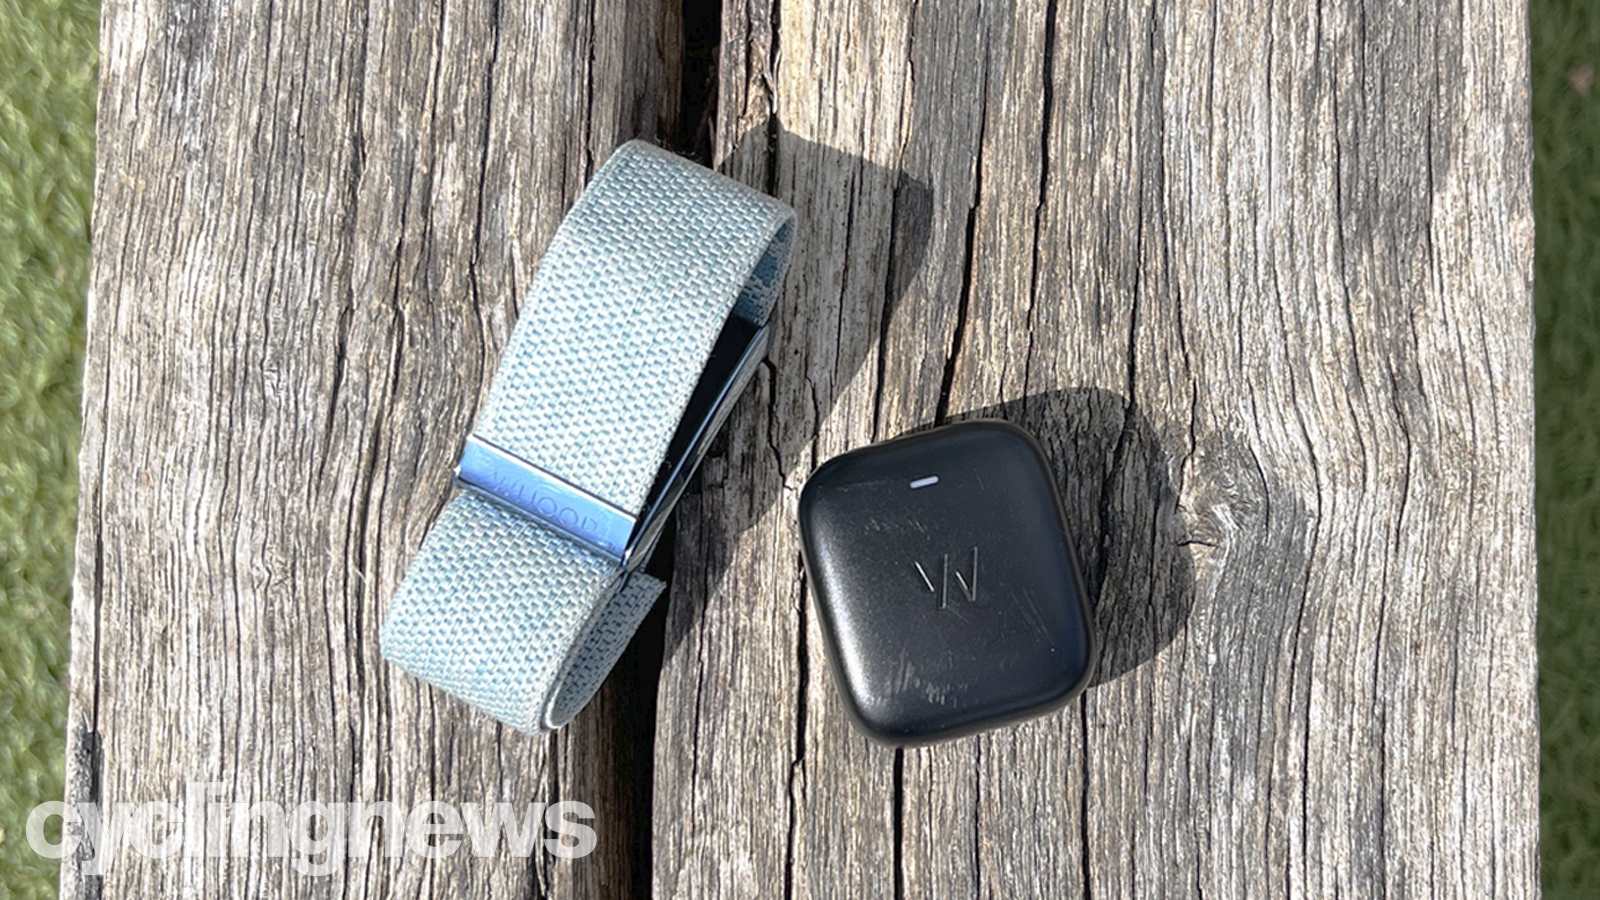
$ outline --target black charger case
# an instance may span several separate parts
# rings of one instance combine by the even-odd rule
[[[975,420],[939,427],[845,453],[819,466],[801,491],[799,514],[806,573],[844,706],[867,735],[897,747],[955,737],[1020,721],[1061,707],[1089,684],[1098,650],[1087,594],[1051,472],[1036,441],[1022,429],[999,420]]]

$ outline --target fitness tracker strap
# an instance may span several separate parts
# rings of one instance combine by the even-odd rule
[[[665,585],[639,570],[693,469],[767,349],[766,319],[779,289],[792,245],[794,212],[778,201],[652,145],[636,141],[623,146],[601,167],[560,226],[547,250],[456,474],[463,491],[450,501],[424,540],[388,610],[379,641],[388,660],[520,731],[545,732],[568,722],[591,698]]]

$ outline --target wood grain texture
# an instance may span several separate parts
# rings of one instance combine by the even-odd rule
[[[545,243],[591,171],[624,139],[675,132],[681,33],[676,5],[647,0],[602,4],[556,0],[430,0],[420,3],[195,2],[191,0],[109,0],[103,7],[97,177],[69,722],[68,798],[80,802],[182,802],[184,781],[216,782],[231,802],[466,802],[584,800],[596,809],[597,852],[575,863],[547,855],[384,859],[372,834],[369,854],[316,879],[258,851],[249,858],[147,860],[126,849],[102,878],[85,867],[86,852],[63,861],[62,896],[617,896],[649,883],[637,841],[641,760],[633,759],[641,692],[621,675],[571,727],[547,740],[515,734],[383,663],[375,639],[383,608],[448,491],[449,472]]]
[[[795,204],[802,224],[770,362],[682,513],[657,722],[653,871],[657,896],[1527,897],[1538,895],[1533,546],[1530,159],[1524,10],[1515,3],[1088,3],[1081,0],[888,0],[884,3],[735,1],[726,4],[716,147],[726,170]],[[794,521],[799,485],[828,456],[943,419],[1000,414],[1039,433],[1056,468],[1097,601],[1106,654],[1097,684],[1061,714],[989,734],[902,753],[871,745],[844,722],[805,588]]]
[[[1537,893],[1529,182],[1525,26],[1514,4],[1093,4],[1072,0],[726,2],[714,144],[724,169],[795,204],[802,226],[772,353],[681,511],[651,761],[635,752],[651,730],[650,666],[626,664],[577,722],[549,740],[516,736],[382,663],[374,639],[384,605],[447,492],[447,475],[545,242],[596,162],[628,136],[674,133],[680,53],[677,5],[445,0],[410,6],[111,0],[104,6],[100,130],[69,722],[68,798],[102,803],[181,799],[184,781],[214,781],[235,802],[585,800],[598,810],[599,850],[577,864],[534,858],[356,859],[320,880],[277,858],[145,860],[125,850],[103,878],[67,859],[63,896],[631,896],[1095,896],[1530,896]],[[842,718],[801,572],[793,506],[806,475],[830,455],[935,422],[983,414],[1013,419],[1039,435],[1055,468],[1096,596],[1106,651],[1096,686],[1063,713],[987,735],[900,753],[868,743]]]

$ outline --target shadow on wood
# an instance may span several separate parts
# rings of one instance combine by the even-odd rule
[[[793,398],[775,397],[772,386],[778,370],[793,365],[783,354],[797,344],[784,338],[786,332],[820,328],[811,299],[818,290],[835,294],[860,295],[847,289],[854,279],[847,267],[834,274],[838,280],[795,290],[793,282],[829,272],[828,258],[843,259],[851,255],[856,222],[846,213],[873,196],[892,209],[892,225],[881,249],[889,256],[884,266],[869,267],[888,271],[880,290],[875,292],[881,306],[862,315],[850,314],[827,326],[836,330],[862,318],[873,323],[873,340],[843,334],[830,344],[834,385],[849,383],[867,360],[876,358],[880,336],[925,259],[933,200],[931,188],[919,179],[850,154],[783,133],[783,154],[776,162],[795,183],[816,185],[815,190],[793,200],[802,219],[829,221],[823,228],[801,228],[791,265],[789,289],[784,291],[770,319],[777,335],[761,374],[734,414],[750,414]],[[832,414],[839,390],[812,390],[804,405],[766,412],[778,425],[768,429],[770,447],[784,470],[807,475],[821,459],[798,465],[792,462],[814,454],[812,445],[818,426]],[[766,515],[788,484],[776,479],[749,476],[754,468],[728,459],[730,427],[715,439],[707,457],[730,467],[730,474],[747,482],[742,488],[749,501],[714,526],[722,547],[731,547],[738,535]],[[748,132],[720,169],[729,173],[765,169],[780,178],[771,160],[779,132]],[[726,559],[714,551],[705,571],[712,584],[720,580]],[[669,629],[664,652],[673,655],[682,631]],[[688,492],[691,505],[702,489],[698,473]],[[838,241],[823,244],[807,239],[821,231]],[[767,185],[768,193],[777,193],[772,183]],[[652,564],[664,559],[659,552]]]

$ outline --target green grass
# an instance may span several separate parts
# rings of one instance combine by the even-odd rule
[[[93,143],[94,62],[97,8],[94,0],[0,0],[0,488],[0,898],[55,896],[56,864],[34,856],[23,838],[26,814],[38,801],[61,797],[69,586],[75,510],[75,466]],[[1600,82],[1584,93],[1572,83],[1575,66],[1600,67],[1600,7],[1591,0],[1533,0],[1531,11],[1535,161],[1537,363],[1542,767],[1542,842],[1545,894],[1552,899],[1600,897],[1600,561],[1600,153]]]
[[[1535,154],[1534,203],[1537,232],[1535,304],[1538,329],[1536,348],[1540,683],[1542,743],[1541,788],[1542,848],[1546,897],[1600,898],[1600,684],[1600,472],[1600,212],[1600,82],[1583,91],[1582,65],[1600,71],[1600,9],[1590,0],[1535,0],[1530,11]]]
[[[54,897],[58,870],[56,862],[36,856],[25,842],[25,817],[37,803],[62,796],[69,590],[76,507],[76,453],[79,435],[79,392],[92,173],[97,2],[85,0],[0,0],[0,831],[0,897]]]

